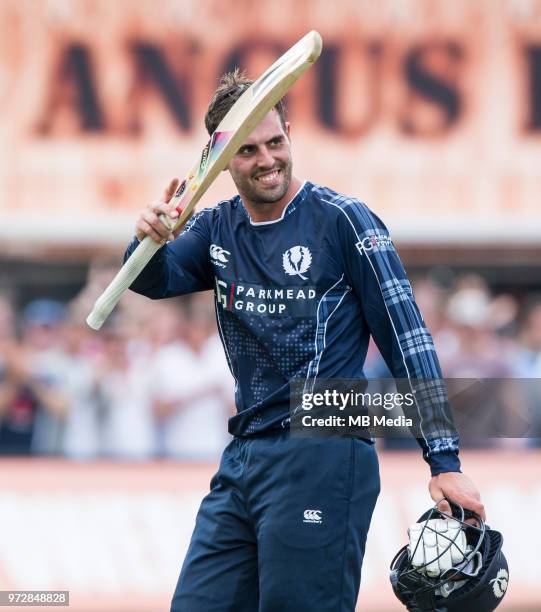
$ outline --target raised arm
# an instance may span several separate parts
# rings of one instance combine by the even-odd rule
[[[163,220],[163,216],[174,221],[179,215],[178,210],[170,210],[167,205],[177,186],[177,179],[173,179],[165,190],[161,200],[150,204],[140,213],[136,225],[136,235],[126,249],[124,260],[126,261],[136,249],[140,241],[147,235],[164,246],[156,253],[129,289],[153,299],[160,299],[210,289],[214,286],[209,258],[209,229],[208,224],[211,213],[208,209],[193,216],[184,226],[180,226],[174,233]]]

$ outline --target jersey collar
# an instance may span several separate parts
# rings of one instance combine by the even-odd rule
[[[298,205],[302,202],[306,194],[307,181],[305,179],[299,189],[290,201],[283,209],[281,216],[277,219],[269,221],[253,222],[240,197],[238,196],[244,213],[252,226],[257,227],[278,223],[294,211]]]

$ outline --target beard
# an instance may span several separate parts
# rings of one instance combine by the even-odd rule
[[[268,186],[258,181],[257,176],[263,171],[258,171],[252,176],[248,178],[233,176],[233,179],[241,196],[252,204],[271,204],[277,202],[283,198],[287,192],[292,178],[292,164],[290,159],[288,162],[283,162],[276,164],[273,170],[278,171],[280,180],[277,185]]]

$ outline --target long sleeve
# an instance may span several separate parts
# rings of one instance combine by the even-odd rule
[[[401,262],[387,230],[383,222],[363,204],[354,200],[345,200],[339,207],[342,213],[337,222],[343,260],[350,283],[359,298],[367,325],[373,338],[395,379],[405,380],[416,398],[414,404],[409,410],[405,408],[406,416],[412,418],[415,427],[411,428],[423,451],[423,456],[430,466],[432,475],[449,471],[460,471],[460,462],[458,456],[458,435],[451,416],[447,393],[432,338],[426,327],[415,301],[411,287]]]
[[[210,244],[208,226],[209,209],[205,209],[191,219],[182,233],[174,240],[162,247],[153,257],[129,289],[153,299],[172,297],[194,292],[212,289],[214,285],[212,271],[209,259],[209,250]],[[135,237],[127,247],[124,257],[124,262],[128,259],[138,246],[138,241]]]

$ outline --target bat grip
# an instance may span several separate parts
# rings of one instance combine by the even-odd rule
[[[147,235],[140,243],[105,290],[96,301],[92,310],[86,320],[87,324],[94,330],[99,330],[118,302],[123,294],[135,280],[153,256],[162,246]]]

